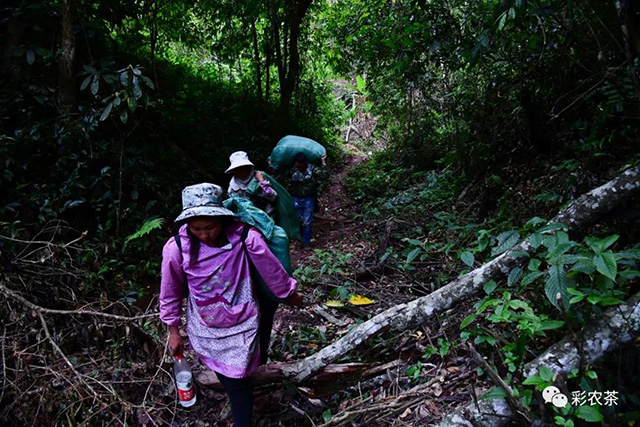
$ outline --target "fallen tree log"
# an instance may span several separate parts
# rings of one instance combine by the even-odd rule
[[[524,366],[523,372],[525,377],[537,374],[542,366],[546,366],[556,374],[566,374],[583,363],[592,364],[606,354],[631,341],[640,334],[640,292],[623,304],[609,309],[593,323],[582,330],[578,337],[568,337],[553,345],[537,358]],[[515,415],[505,400],[501,399],[481,400],[476,403],[472,402],[448,415],[440,422],[439,427],[495,427],[506,426],[511,423]],[[583,348],[577,348],[576,343]],[[584,358],[581,362],[581,354]]]
[[[403,330],[418,326],[439,313],[452,307],[455,303],[469,298],[479,292],[487,281],[505,276],[514,268],[524,263],[524,258],[518,254],[523,252],[532,253],[534,249],[527,239],[511,249],[480,267],[456,279],[432,293],[418,299],[392,307],[354,328],[341,338],[313,355],[282,368],[285,376],[295,383],[300,383],[333,361],[351,351],[374,336],[386,330]],[[564,223],[569,231],[573,231],[588,224],[621,203],[640,188],[640,167],[634,167],[623,172],[620,176],[605,184],[588,192],[572,202],[548,223]]]
[[[376,374],[380,370],[368,363],[346,363],[344,364],[335,364],[327,365],[317,372],[313,377],[309,378],[309,382],[320,383],[334,382],[338,378],[346,375],[360,373],[362,378]],[[273,363],[258,367],[251,377],[253,385],[261,385],[279,382],[285,378],[285,372],[288,365],[284,363]],[[222,389],[222,385],[213,371],[206,369],[196,373],[196,379],[199,384]],[[386,364],[381,366],[388,366]]]

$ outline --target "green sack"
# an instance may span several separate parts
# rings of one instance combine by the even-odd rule
[[[300,227],[293,199],[287,190],[272,176],[264,172],[262,172],[263,177],[270,182],[271,186],[276,192],[278,195],[275,208],[275,223],[285,231],[290,240],[295,240],[302,241],[300,231]]]
[[[275,225],[272,219],[263,211],[252,204],[249,200],[242,198],[229,198],[223,202],[224,206],[233,212],[235,217],[247,224],[256,228],[264,237],[269,248],[290,275],[292,274],[291,262],[289,248],[289,240],[286,233],[282,228]]]
[[[315,141],[308,138],[297,136],[289,135],[282,138],[272,152],[270,157],[271,165],[275,170],[282,169],[293,166],[295,157],[300,152],[305,154],[309,162],[317,164],[321,164],[321,160],[326,154],[326,150],[322,145]]]
[[[275,226],[273,219],[265,212],[258,208],[248,199],[236,197],[232,197],[223,202],[224,207],[232,211],[235,217],[247,224],[256,228],[265,238],[268,242],[272,238]]]

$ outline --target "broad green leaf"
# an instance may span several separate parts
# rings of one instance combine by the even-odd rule
[[[498,244],[492,251],[492,256],[498,255],[505,252],[510,249],[518,243],[520,235],[516,230],[511,230],[506,232],[501,233],[498,237]]]
[[[545,293],[552,304],[558,308],[558,294],[560,297],[561,301],[565,307],[568,305],[569,299],[569,295],[567,291],[567,288],[569,284],[569,279],[567,278],[563,266],[553,265],[549,268],[545,286]]]
[[[536,272],[532,272],[525,275],[521,281],[521,286],[526,286],[532,283],[536,280],[544,275],[544,273],[542,272],[538,271]]]
[[[543,380],[539,375],[534,375],[529,377],[523,381],[522,385],[531,385],[538,386],[545,385],[549,382]]]
[[[552,382],[554,374],[547,366],[543,366],[539,369],[539,373],[538,373],[541,378],[542,379],[547,382]]]
[[[146,85],[151,89],[155,89],[155,86],[152,80],[145,76],[140,76],[140,77],[145,84]]]
[[[537,216],[532,218],[525,223],[525,228],[533,228],[533,227],[541,224],[545,224],[547,221]]]
[[[619,276],[620,280],[624,281],[633,279],[638,278],[640,277],[640,271],[636,270],[624,270],[619,273]]]
[[[583,292],[580,291],[574,288],[570,288],[572,287],[568,288],[567,289],[567,293],[571,295],[578,296],[584,296]]]
[[[585,237],[584,241],[596,254],[600,254],[618,240],[619,235],[612,235],[601,239],[594,237]]]
[[[422,250],[422,248],[414,248],[408,255],[406,261],[407,264],[409,264],[414,261],[419,254]]]
[[[603,416],[597,406],[588,406],[579,406],[576,411],[575,415],[579,418],[584,420],[588,422],[600,422],[604,420]]]
[[[615,243],[619,238],[619,235],[612,235],[602,239],[602,249],[605,250]]]
[[[584,298],[583,294],[582,296],[574,296],[569,300],[569,304],[575,304],[581,302]]]
[[[90,89],[91,92],[93,96],[97,95],[97,94],[99,90],[99,75],[97,74],[93,76]]]
[[[539,268],[541,264],[541,262],[539,259],[533,258],[528,262],[527,269],[531,271],[539,271]]]
[[[568,228],[565,224],[561,223],[552,223],[540,228],[539,232],[545,233],[543,232],[550,232],[560,230],[565,230]]]
[[[105,108],[102,113],[99,120],[102,121],[106,120],[108,117],[113,107],[113,103],[109,103]]]
[[[636,249],[629,249],[631,250],[617,252],[616,254],[616,258],[618,259],[639,260],[640,260],[640,250]]]
[[[533,248],[536,249],[541,245],[543,241],[543,236],[539,233],[534,233],[529,237],[529,241]]]
[[[506,12],[503,12],[499,18],[498,29],[500,31],[504,28],[506,21],[507,16]]]
[[[546,256],[547,259],[553,259],[558,257],[563,254],[574,246],[573,244],[569,242],[565,242],[557,245],[551,250],[550,250]]]
[[[522,276],[523,272],[521,268],[519,267],[515,267],[517,268],[512,269],[508,277],[508,286],[511,286],[518,282],[518,281]]]
[[[617,263],[614,254],[610,251],[608,251],[598,255],[595,255],[593,259],[593,263],[597,270],[599,272],[610,279],[615,281],[617,274]]]
[[[142,91],[139,84],[139,80],[137,76],[133,76],[132,81],[133,88],[134,92],[134,96],[136,100],[140,99],[142,96]]]
[[[529,308],[529,305],[525,302],[521,300],[515,299],[510,301],[509,302],[509,307],[511,307],[513,309],[525,309],[525,310]]]
[[[80,90],[84,90],[88,87],[90,82],[93,77],[92,75],[88,75],[83,81],[80,87]]]
[[[366,85],[364,78],[362,78],[359,74],[356,78],[357,87],[358,91],[362,92],[365,89]]]
[[[503,399],[507,397],[505,390],[500,387],[493,387],[493,388],[488,391],[488,392],[481,396],[480,396],[478,400],[486,400]]]
[[[550,330],[557,329],[563,327],[565,323],[564,321],[552,320],[546,320],[541,323],[541,330]]]
[[[622,304],[624,301],[618,298],[611,296],[606,296],[601,299],[600,304],[603,306],[610,306],[615,305]]]
[[[497,285],[498,284],[494,281],[492,280],[484,284],[483,288],[485,292],[489,295],[490,294],[496,289]]]
[[[494,299],[489,299],[480,305],[477,310],[476,313],[479,314],[486,310],[489,307],[496,304],[498,300]]]
[[[600,303],[600,302],[602,299],[602,297],[596,295],[592,295],[588,297],[587,296],[587,301],[592,304],[594,305]]]
[[[460,325],[460,329],[464,329],[476,319],[477,315],[474,313],[464,318]]]
[[[470,267],[473,267],[474,263],[474,256],[471,252],[467,251],[465,251],[460,254],[460,258],[463,263]]]

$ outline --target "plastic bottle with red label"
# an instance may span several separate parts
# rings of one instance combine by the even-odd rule
[[[192,407],[196,402],[196,395],[192,372],[190,367],[182,352],[175,355],[174,372],[179,401],[183,407]]]

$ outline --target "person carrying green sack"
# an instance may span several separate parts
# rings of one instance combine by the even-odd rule
[[[321,158],[321,166],[317,166],[312,164],[304,153],[300,152],[295,157],[295,163],[290,173],[289,182],[289,191],[293,197],[295,207],[300,224],[303,246],[308,247],[311,241],[313,216],[317,202],[318,189],[322,181],[327,178],[326,155]]]
[[[247,153],[243,151],[238,151],[231,154],[229,158],[231,165],[225,172],[233,175],[230,181],[227,193],[231,197],[237,197],[250,200],[255,206],[264,211],[271,216],[275,215],[275,211],[274,202],[278,199],[278,194],[273,188],[268,180],[266,180],[260,171],[256,171],[254,165],[249,159]]]

